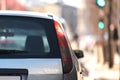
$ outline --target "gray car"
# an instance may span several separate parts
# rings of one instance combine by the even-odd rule
[[[79,65],[78,58],[82,58],[84,56],[83,55],[82,51],[74,51],[72,50],[66,35],[58,19],[52,15],[45,14],[34,12],[13,11],[12,11],[0,11],[0,80],[81,80],[83,79],[81,66]]]

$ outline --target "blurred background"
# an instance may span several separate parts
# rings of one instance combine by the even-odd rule
[[[84,51],[84,58],[83,58],[79,60],[81,64],[84,69],[84,80],[120,80],[120,0],[0,0],[0,9],[3,10],[15,10],[30,11],[46,13],[51,13],[59,17],[67,34],[73,49],[79,49]]]

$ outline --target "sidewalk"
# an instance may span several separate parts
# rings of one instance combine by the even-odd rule
[[[94,80],[120,80],[119,77],[120,74],[119,69],[119,65],[117,64],[115,65],[113,65],[115,66],[111,69],[108,68],[108,65],[101,66],[97,66],[94,70]]]
[[[106,64],[102,66],[97,66],[95,69],[95,80],[120,80],[120,62],[119,58],[120,60],[119,55],[115,54],[114,63],[114,64],[113,68],[110,69],[107,64]]]
[[[101,65],[103,64],[98,64],[96,61],[96,56],[88,52],[87,53],[86,51],[85,56],[84,60],[83,60],[85,64],[84,65],[87,69],[89,71],[89,75],[88,76],[84,76],[84,80],[120,80],[119,78],[120,76],[120,67],[119,62],[120,62],[119,57],[120,56],[116,55],[115,56],[114,60],[115,58],[114,62],[115,60],[114,64],[115,63],[113,67],[114,68],[109,69],[108,65],[107,64]]]

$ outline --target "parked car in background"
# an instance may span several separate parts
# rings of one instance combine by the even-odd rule
[[[52,15],[33,12],[13,11],[0,11],[0,80],[49,80],[81,80],[83,79],[81,66],[79,64],[78,59],[83,57],[83,53],[82,51],[78,51],[72,50],[66,35],[62,26],[58,18]]]

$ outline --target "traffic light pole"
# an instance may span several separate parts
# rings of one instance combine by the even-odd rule
[[[108,9],[109,8],[109,11],[107,16],[108,18],[107,18],[108,19],[108,35],[110,36],[108,37],[108,48],[110,49],[108,51],[109,54],[108,55],[109,55],[109,68],[112,68],[114,63],[114,54],[113,54],[113,50],[112,50],[112,34],[110,29],[110,25],[111,25],[112,14],[111,13],[112,13],[112,0],[108,0],[106,1],[106,0],[96,0],[96,3],[99,8],[104,8],[105,7],[107,2],[109,3]],[[101,22],[100,22],[98,27],[102,29],[103,28],[103,25],[101,25]],[[108,1],[109,1],[109,2]]]
[[[109,52],[108,50],[109,54],[109,68],[112,68],[114,63],[114,58],[113,53],[114,55],[112,48],[112,38],[110,37],[112,37],[110,28],[111,22],[112,13],[111,15],[112,11],[112,0],[109,0],[109,8],[108,21],[108,36],[109,34],[108,44]]]

